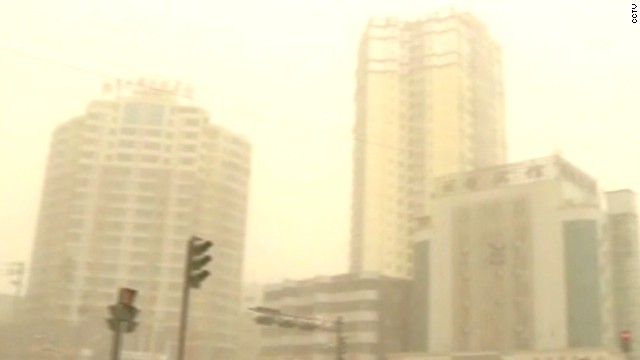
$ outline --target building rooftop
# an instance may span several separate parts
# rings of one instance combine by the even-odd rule
[[[279,283],[268,284],[265,288],[266,292],[272,291],[276,291],[281,289],[293,287],[312,286],[320,284],[338,283],[371,279],[385,279],[391,281],[400,279],[376,273],[365,272],[363,273],[347,273],[330,276],[318,276],[310,278],[297,280],[285,280]]]
[[[560,156],[556,155],[547,157],[506,164],[460,173],[442,176],[436,179],[434,197],[443,197],[465,193],[487,190],[548,180],[563,179],[590,193],[597,194],[597,184],[596,180]]]

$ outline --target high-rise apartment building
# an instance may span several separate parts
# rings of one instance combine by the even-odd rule
[[[440,177],[435,182],[434,221],[431,231],[417,233],[414,287],[414,307],[423,309],[413,328],[423,339],[413,339],[413,350],[435,354],[475,353],[489,351],[505,354],[521,351],[563,351],[567,349],[605,349],[615,346],[613,308],[615,298],[610,290],[614,277],[611,253],[613,246],[607,235],[607,220],[596,181],[576,167],[558,156],[548,157]]]
[[[406,21],[395,18],[374,18],[369,21],[360,45],[357,75],[355,136],[352,216],[351,271],[372,271],[394,276],[411,276],[411,233],[416,229],[415,219],[428,217],[434,177],[506,162],[506,147],[503,102],[501,51],[481,22],[469,14],[449,10],[431,14],[417,20]]]
[[[53,135],[45,180],[28,292],[30,312],[44,325],[40,332],[48,343],[64,343],[59,337],[62,324],[71,325],[80,332],[84,347],[104,348],[108,332],[105,324],[106,306],[114,302],[117,288],[125,286],[139,290],[137,304],[141,311],[139,328],[125,341],[125,350],[142,352],[173,353],[177,334],[186,243],[190,236],[195,235],[214,242],[214,260],[209,267],[212,275],[193,296],[188,351],[191,359],[210,359],[213,353],[220,359],[233,359],[237,319],[242,293],[242,273],[250,166],[250,144],[245,139],[211,123],[207,111],[184,102],[173,94],[143,87],[90,103],[85,113],[59,126]]]

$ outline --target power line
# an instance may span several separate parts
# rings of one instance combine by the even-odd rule
[[[95,70],[89,69],[85,67],[57,60],[30,52],[9,47],[3,45],[2,49],[14,54],[50,64],[61,66],[78,71],[93,75],[98,75],[104,78],[113,80],[118,79],[118,77],[107,73]],[[339,137],[368,145],[371,145],[392,150],[407,152],[413,152],[415,151],[407,147],[400,147],[382,143],[344,134],[326,133],[326,135],[330,135],[335,137]],[[311,129],[313,127],[304,126],[300,124],[289,121],[278,120],[273,118],[271,115],[269,119],[272,123],[277,122],[284,124],[291,125],[295,127]],[[242,110],[248,110],[254,114],[258,114],[264,117],[266,113],[256,111],[251,107],[243,107]],[[192,100],[190,98],[180,94],[175,94],[176,97]],[[152,90],[156,90],[148,86],[140,86],[140,87]],[[237,110],[241,107],[225,106],[232,109]],[[318,130],[320,128],[313,128],[314,130]]]
[[[102,61],[105,61],[111,64],[116,63],[112,58],[108,58],[101,54],[97,55],[94,53],[87,54],[86,51],[64,44],[58,41],[52,42],[37,35],[30,34],[29,36],[36,39],[36,41],[47,45],[54,48],[63,49],[67,51],[71,51],[81,55],[86,58],[88,57]],[[137,65],[129,64],[118,62],[116,66],[139,73],[144,73],[148,71],[148,67],[141,67]],[[25,32],[19,33],[5,27],[0,27],[0,33],[4,33],[13,36],[25,38]],[[243,103],[244,104],[251,102],[255,103],[255,99],[251,99],[247,97],[242,97]],[[270,48],[260,44],[255,46],[267,51]],[[300,117],[300,114],[295,114],[290,117]],[[312,58],[316,61],[320,58],[319,57]],[[222,28],[218,28],[221,30],[226,30]],[[263,107],[266,105],[262,104],[260,105]],[[308,116],[308,114],[304,114],[303,116]],[[283,109],[277,109],[280,111]]]

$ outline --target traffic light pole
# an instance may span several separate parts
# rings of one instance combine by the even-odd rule
[[[125,324],[123,321],[118,321],[117,328],[116,326],[116,331],[114,331],[111,353],[111,360],[120,360],[120,356],[122,347],[122,340],[123,328]]]
[[[108,309],[111,314],[111,317],[107,319],[107,324],[109,328],[113,333],[113,337],[111,349],[111,360],[120,360],[124,333],[130,333],[134,331],[138,324],[135,320],[139,311],[134,305],[134,300],[138,291],[136,290],[128,288],[121,288],[118,293],[118,299],[115,305],[108,306]]]
[[[206,241],[193,235],[187,243],[186,258],[184,270],[183,289],[180,319],[180,324],[178,338],[178,349],[177,360],[184,360],[185,356],[186,340],[190,302],[190,292],[191,288],[200,288],[202,282],[210,275],[209,271],[202,269],[213,259],[205,253],[214,245],[211,241]]]
[[[318,323],[319,319],[316,317],[303,316],[291,314],[287,314],[277,309],[260,306],[248,309],[255,312],[260,315],[254,319],[259,325],[268,326],[275,325],[286,328],[297,328],[304,331],[313,331],[318,330],[327,331],[335,333],[335,360],[345,360],[347,345],[344,335],[344,322],[342,316],[338,316],[336,320],[331,322],[332,326],[326,326]]]
[[[336,332],[335,359],[338,360],[344,360],[343,355],[343,321],[342,317],[338,317],[336,321],[336,326],[335,324]]]
[[[177,360],[184,360],[185,349],[186,345],[186,335],[188,323],[188,317],[190,298],[190,281],[191,269],[192,247],[191,241],[187,241],[187,253],[185,257],[186,261],[185,261],[183,285],[179,332],[178,347],[178,353]]]

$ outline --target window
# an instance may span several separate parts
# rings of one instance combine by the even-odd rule
[[[184,124],[188,126],[198,126],[200,123],[200,119],[196,118],[192,118],[190,119],[186,119],[184,120]]]
[[[455,182],[454,180],[450,180],[446,182],[445,182],[443,186],[443,191],[446,192],[451,192],[455,191]]]
[[[124,108],[123,119],[124,123],[130,124],[154,126],[160,126],[164,124],[165,109],[166,108],[160,105],[140,103],[127,103]]]
[[[96,133],[100,132],[100,128],[98,126],[94,125],[86,125],[85,128],[86,131],[90,133]]]
[[[133,160],[133,156],[130,154],[118,154],[117,156],[117,160],[120,161],[131,161]]]
[[[134,141],[130,140],[120,140],[118,144],[121,147],[126,148],[130,148],[134,147]]]
[[[177,107],[179,108],[174,108],[173,111],[175,113],[195,113],[199,112],[199,109],[195,107]]]
[[[162,146],[160,143],[154,142],[148,142],[146,143],[145,144],[145,148],[148,149],[158,150],[162,148]]]
[[[475,189],[477,184],[477,180],[474,178],[471,178],[467,179],[465,184],[468,189]]]
[[[532,178],[538,178],[542,176],[543,174],[543,167],[540,165],[536,165],[528,168],[526,172],[527,177]]]
[[[192,152],[197,150],[197,149],[196,145],[190,144],[184,144],[186,145],[182,145],[181,148],[183,151],[187,151]]]
[[[120,133],[123,135],[134,135],[138,133],[137,129],[133,128],[125,127],[120,130]]]
[[[97,156],[96,152],[92,151],[83,151],[82,153],[82,157],[86,159],[95,159]]]
[[[506,171],[500,171],[502,172],[498,172],[494,177],[494,182],[496,185],[508,183],[508,175]]]
[[[159,158],[158,156],[152,155],[144,155],[142,158],[143,161],[146,162],[158,162]]]
[[[184,138],[189,139],[196,139],[198,137],[198,133],[194,132],[183,132],[182,135]]]
[[[108,119],[108,115],[104,113],[96,112],[90,112],[87,117],[92,120],[103,120]]]

